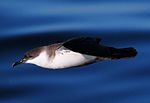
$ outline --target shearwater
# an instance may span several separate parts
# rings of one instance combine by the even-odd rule
[[[17,65],[24,63],[27,63],[34,64],[41,67],[45,68],[54,69],[61,69],[65,68],[76,67],[86,65],[104,60],[120,59],[122,58],[135,57],[137,53],[136,49],[132,47],[124,48],[116,48],[102,45],[100,42],[101,40],[100,38],[90,37],[78,37],[80,38],[75,38],[62,42],[40,47],[32,49],[25,53],[24,57],[20,60],[14,63],[13,66],[14,67]]]

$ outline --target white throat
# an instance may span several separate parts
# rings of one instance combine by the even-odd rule
[[[34,64],[42,67],[46,67],[46,66],[49,62],[49,57],[47,53],[45,52],[47,51],[43,51],[39,54],[40,55],[34,58],[35,59],[27,60],[26,63]]]

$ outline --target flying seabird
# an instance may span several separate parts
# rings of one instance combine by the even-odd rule
[[[60,69],[65,68],[76,67],[85,65],[93,63],[104,60],[120,59],[122,58],[135,57],[137,53],[136,49],[132,48],[134,47],[122,48],[116,48],[102,45],[100,42],[101,40],[100,38],[88,37],[79,37],[81,38],[76,38],[70,39],[64,42],[58,43],[53,44],[36,48],[28,51],[29,52],[26,52],[23,58],[19,61],[14,63],[13,66],[13,67],[19,64],[26,63],[34,64],[41,67],[45,68],[54,69]]]

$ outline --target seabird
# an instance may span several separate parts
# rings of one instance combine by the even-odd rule
[[[36,48],[28,51],[29,52],[26,52],[23,58],[19,61],[14,63],[13,66],[14,67],[19,64],[26,63],[34,64],[41,67],[45,68],[54,69],[61,69],[65,68],[76,67],[85,65],[93,63],[104,60],[120,59],[122,58],[135,57],[137,53],[136,49],[132,48],[134,47],[122,48],[116,48],[102,45],[100,42],[101,40],[100,38],[88,37],[79,37],[81,38],[76,38],[70,39],[64,42],[58,43],[53,44]]]

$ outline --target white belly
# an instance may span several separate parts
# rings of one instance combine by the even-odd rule
[[[66,68],[71,67],[78,66],[88,63],[95,61],[96,57],[95,56],[83,55],[79,53],[68,50],[58,50],[55,52],[56,54],[54,58],[51,62],[50,64],[49,62],[48,68],[58,69],[61,68]]]

